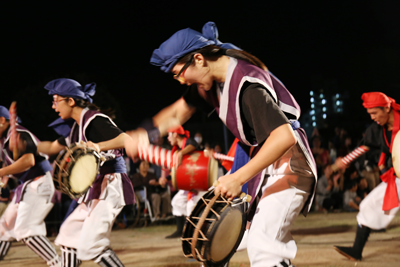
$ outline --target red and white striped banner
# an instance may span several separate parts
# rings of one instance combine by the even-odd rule
[[[170,150],[157,146],[151,145],[147,146],[143,146],[139,145],[138,148],[138,157],[142,160],[144,160],[152,164],[154,164],[163,168],[170,169],[177,166],[178,162],[178,151],[173,152]],[[234,157],[229,156],[214,152],[213,157],[218,160],[220,159],[222,160],[233,161]]]
[[[234,161],[234,157],[228,156],[220,153],[214,152],[213,155],[214,158],[218,160],[223,160],[232,161],[232,162]]]
[[[14,151],[13,152],[13,156],[14,160],[17,160],[18,156],[18,147],[17,142],[18,142],[16,126],[17,126],[17,114],[16,101],[12,102],[9,109],[10,121],[10,139],[9,144],[10,150]]]
[[[138,157],[142,160],[144,160],[150,163],[154,164],[163,168],[170,169],[177,165],[177,152],[176,150],[173,154],[171,150],[169,150],[158,146],[150,145],[148,146],[139,146],[138,149]]]
[[[369,148],[366,146],[361,146],[359,147],[358,147],[344,157],[343,156],[342,160],[341,160],[343,164],[347,166],[349,164],[357,158],[359,157],[368,151],[369,151]]]

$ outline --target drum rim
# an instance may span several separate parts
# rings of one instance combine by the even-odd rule
[[[193,213],[198,216],[201,211],[200,209],[204,210],[206,205],[203,200],[199,200],[192,212],[187,218],[187,222],[184,226],[182,237],[182,247],[184,256],[190,258],[194,258],[198,261],[212,265],[224,263],[233,256],[242,239],[245,232],[246,227],[247,223],[247,213],[242,209],[242,205],[236,205],[232,208],[232,203],[231,201],[224,207],[219,215],[222,219],[225,215],[233,209],[241,210],[242,214],[242,222],[241,229],[238,236],[238,239],[234,245],[232,251],[225,257],[221,260],[216,262],[210,259],[210,252],[212,241],[204,241],[200,249],[201,250],[204,261],[198,259],[197,255],[193,256],[191,249],[191,243],[186,239],[192,237],[194,232],[195,226],[189,221],[192,217]],[[208,227],[206,235],[208,239],[212,238],[215,234],[222,220],[216,220]],[[210,200],[214,195],[214,190],[209,190],[202,198]],[[193,232],[188,233],[191,229],[193,227]],[[189,233],[191,236],[189,237]]]

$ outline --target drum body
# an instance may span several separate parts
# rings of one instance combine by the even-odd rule
[[[218,164],[217,160],[213,158],[212,154],[210,154],[206,151],[194,151],[194,152],[183,156],[181,165],[177,169],[176,167],[172,168],[171,175],[172,184],[176,190],[194,190],[207,191],[214,183],[218,178]]]
[[[182,242],[182,246],[185,257],[193,258],[201,262],[206,266],[223,266],[234,254],[241,241],[245,231],[247,220],[246,212],[248,204],[244,199],[237,199],[232,202],[225,199],[223,197],[214,195],[214,190],[210,190],[200,199],[190,216],[187,217],[187,221],[183,231]]]
[[[392,149],[392,161],[393,167],[395,171],[397,177],[400,177],[400,130],[396,135],[393,142]]]
[[[60,153],[56,159],[53,174],[53,180],[55,188],[59,191],[66,194],[75,200],[87,192],[97,177],[100,165],[100,155],[93,149],[88,147],[83,143],[74,143]]]

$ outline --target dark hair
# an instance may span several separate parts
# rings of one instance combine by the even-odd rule
[[[249,53],[242,50],[230,49],[225,49],[214,45],[210,45],[194,51],[183,56],[178,62],[184,64],[190,61],[194,55],[199,53],[203,55],[207,60],[213,61],[217,60],[220,56],[226,55],[238,59],[243,60],[264,70],[268,70],[267,68],[261,60],[254,56]]]

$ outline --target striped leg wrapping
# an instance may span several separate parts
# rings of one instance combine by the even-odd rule
[[[95,259],[95,262],[99,264],[100,266],[105,267],[124,267],[123,263],[121,262],[113,250],[109,248],[110,249],[105,250],[102,254]]]
[[[9,241],[0,241],[0,260],[1,260],[5,257],[8,252],[8,251],[11,246],[11,242]]]
[[[45,260],[49,267],[50,266],[60,266],[59,256],[52,245],[49,241],[45,236],[33,236],[26,238],[22,239],[22,242],[26,245],[33,251],[37,254],[44,260]]]
[[[76,267],[80,265],[81,263],[81,262],[77,257],[77,250],[74,248],[67,247],[63,246],[60,247],[62,254],[62,266],[65,267]]]

